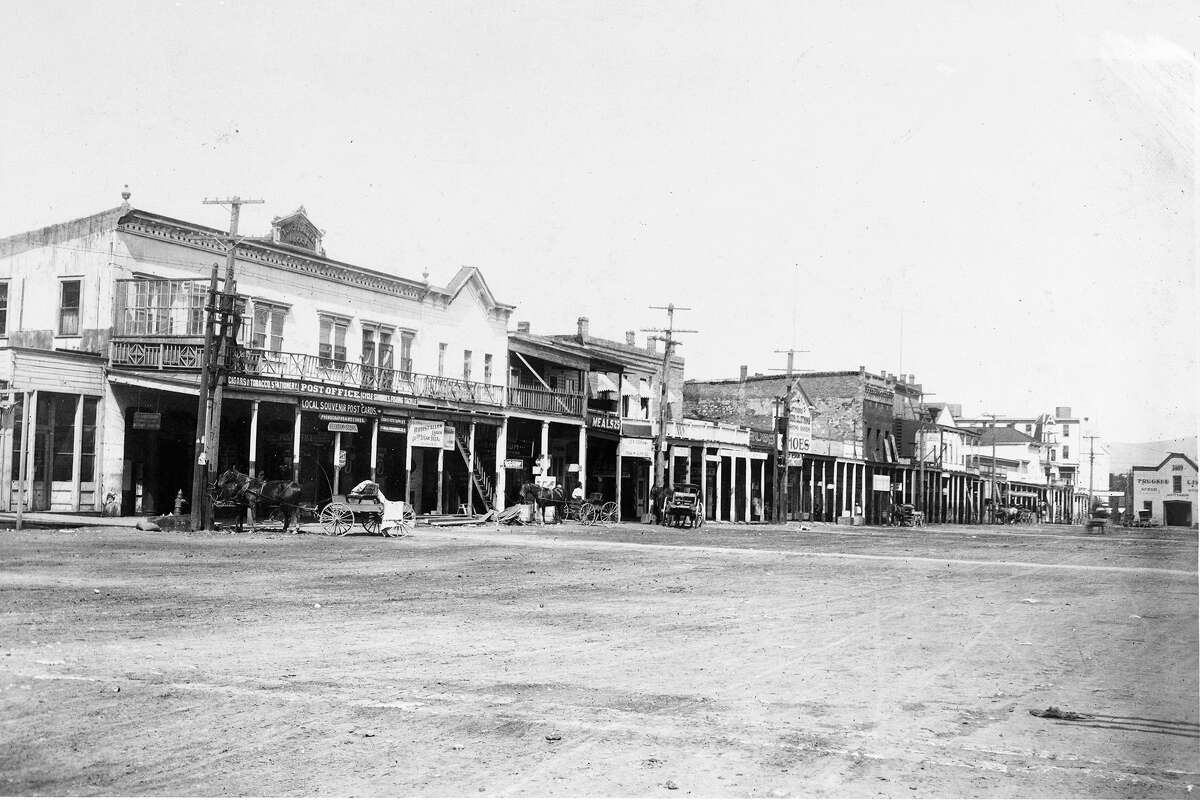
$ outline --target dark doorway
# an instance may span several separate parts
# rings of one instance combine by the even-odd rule
[[[1163,505],[1164,525],[1171,526],[1189,527],[1192,523],[1192,503],[1185,501],[1164,501]]]

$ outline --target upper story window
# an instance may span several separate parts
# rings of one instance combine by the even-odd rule
[[[253,318],[250,347],[277,352],[282,351],[283,326],[287,311],[287,307],[255,300],[253,306]]]
[[[1180,494],[1183,492],[1182,477],[1181,475],[1174,475],[1172,478],[1172,494]]]
[[[1069,460],[1069,446],[1065,445],[1062,448],[1062,456],[1064,460]]]
[[[81,280],[73,279],[71,280],[63,280],[60,284],[60,296],[58,334],[64,336],[78,335],[80,331]]]
[[[1028,433],[1032,432],[1033,428],[1032,424],[1028,423],[1024,425],[1026,433]]]
[[[0,282],[0,336],[8,336],[7,325],[9,284],[6,282]]]
[[[1049,460],[1051,461],[1055,461],[1056,459],[1056,452],[1054,449],[1050,449],[1049,452]]]
[[[438,377],[443,377],[445,373],[445,358],[448,345],[444,342],[439,344],[437,370]]]
[[[411,373],[413,369],[412,352],[415,333],[411,331],[400,331],[400,352],[399,356],[398,369],[405,373]]]
[[[363,365],[377,367],[384,369],[392,369],[394,361],[394,348],[393,344],[394,328],[364,323],[362,331],[362,339],[361,358]]]
[[[116,281],[115,304],[117,308],[117,336],[183,336],[198,337],[204,335],[204,322],[207,287],[205,283],[200,281],[141,278]]]
[[[1066,437],[1070,435],[1070,428],[1069,424],[1062,424],[1062,436]]]
[[[330,366],[332,362],[346,362],[346,336],[348,325],[348,319],[323,315],[320,318],[320,334],[319,353],[323,366]]]
[[[464,350],[463,371],[463,380],[468,381],[472,381],[472,368],[473,354],[471,350]]]
[[[486,384],[491,384],[493,377],[493,356],[489,353],[484,353],[483,372],[483,382]]]

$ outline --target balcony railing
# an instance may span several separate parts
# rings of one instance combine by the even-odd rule
[[[515,407],[538,412],[568,416],[579,417],[583,416],[584,398],[583,394],[567,394],[538,389],[519,387],[510,387],[507,392],[509,405]]]
[[[230,368],[231,373],[265,377],[305,380],[322,383],[415,397],[500,406],[503,401],[503,387],[469,381],[378,367],[306,354],[240,348],[235,352]]]
[[[500,406],[503,401],[503,387],[449,378],[383,368],[303,354],[244,348],[237,348],[228,360],[230,374],[307,381],[418,398]],[[139,342],[112,340],[110,354],[111,366],[139,369],[170,370],[200,370],[203,360],[203,345],[162,342]]]
[[[110,365],[138,369],[175,370],[199,370],[203,363],[204,345],[195,343],[155,342],[112,340],[110,354]]]

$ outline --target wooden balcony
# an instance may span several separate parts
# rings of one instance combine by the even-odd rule
[[[554,392],[546,390],[521,387],[511,387],[507,389],[508,406],[539,413],[582,418],[585,398],[582,394],[570,394]]]
[[[305,381],[414,398],[499,406],[503,403],[504,389],[500,386],[371,366],[312,355],[237,347],[229,358],[228,367],[230,375]],[[203,345],[161,341],[132,341],[113,339],[110,350],[110,365],[114,367],[142,370],[200,371],[203,361]]]

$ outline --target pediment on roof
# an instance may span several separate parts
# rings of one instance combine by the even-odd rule
[[[274,218],[272,222],[272,241],[277,244],[282,244],[324,256],[324,249],[322,243],[324,232],[312,223],[308,216],[305,208],[301,205],[297,210],[288,215]]]

